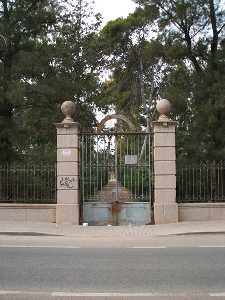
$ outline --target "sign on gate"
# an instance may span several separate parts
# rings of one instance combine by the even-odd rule
[[[134,165],[138,163],[138,159],[137,155],[125,155],[125,164],[128,165]]]

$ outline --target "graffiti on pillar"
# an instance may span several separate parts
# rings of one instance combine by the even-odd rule
[[[64,176],[66,177],[61,177],[59,181],[60,187],[68,189],[72,189],[75,188],[75,177]]]

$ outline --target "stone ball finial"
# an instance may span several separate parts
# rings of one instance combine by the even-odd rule
[[[162,121],[167,119],[168,120],[170,119],[166,116],[171,112],[172,107],[171,102],[166,99],[160,99],[157,103],[156,108],[160,115],[159,120],[159,121],[162,120]]]
[[[64,123],[70,123],[74,122],[73,117],[73,116],[75,112],[75,106],[74,102],[70,101],[64,101],[61,106],[61,110],[64,115],[65,115],[65,119],[61,122]]]

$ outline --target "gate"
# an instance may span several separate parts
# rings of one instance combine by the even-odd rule
[[[110,224],[114,225],[125,224],[145,224],[151,222],[151,209],[153,202],[153,178],[151,137],[151,133],[137,133],[80,133],[80,187],[81,221],[89,223],[91,225],[103,225]]]

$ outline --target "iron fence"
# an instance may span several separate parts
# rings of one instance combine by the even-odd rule
[[[3,165],[0,165],[0,202],[9,203],[56,203],[56,168],[55,164],[42,164],[38,165],[20,164],[7,164]]]
[[[102,201],[109,202],[117,201],[126,202],[147,202],[151,201],[152,173],[152,166],[151,161],[152,157],[151,144],[151,134],[142,132],[128,133],[118,133],[120,132],[108,133],[105,132],[100,134],[88,133],[84,133],[80,134],[80,187],[81,203]]]
[[[194,164],[182,166],[178,164],[177,169],[177,202],[181,203],[196,202],[225,202],[225,161],[218,162],[212,161],[214,162],[201,162],[198,164]]]

